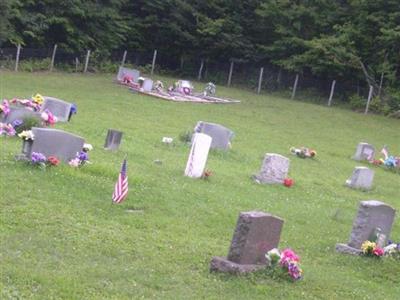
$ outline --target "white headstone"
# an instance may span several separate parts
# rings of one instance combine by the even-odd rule
[[[203,174],[212,140],[210,136],[200,133],[194,134],[192,145],[187,163],[185,171],[185,176],[196,178],[200,178]]]
[[[261,183],[266,183],[273,184],[277,183],[282,184],[287,176],[290,162],[289,159],[281,155],[272,153],[267,153],[263,161],[261,169],[258,175],[255,176],[255,180]]]
[[[374,171],[366,167],[356,167],[353,172],[351,178],[346,181],[346,185],[352,188],[359,189],[367,189],[365,190],[371,189],[374,177]]]
[[[146,78],[143,83],[143,87],[142,85],[143,91],[147,92],[151,92],[153,87],[153,80]]]
[[[355,155],[354,155],[353,159],[358,161],[367,160],[373,159],[375,152],[375,150],[373,146],[367,143],[363,142],[362,142],[358,144]]]

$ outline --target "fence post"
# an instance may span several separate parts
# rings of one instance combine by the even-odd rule
[[[257,92],[259,95],[261,91],[261,87],[263,78],[264,67],[261,67],[259,77],[259,79]]]
[[[88,72],[87,71],[89,60],[90,56],[90,52],[92,51],[88,50],[87,53],[85,63],[84,69],[84,73]]]
[[[51,61],[50,68],[50,72],[54,71],[53,70],[55,58],[56,53],[57,49],[57,44],[55,44],[53,50]]]
[[[373,86],[371,84],[370,86],[369,93],[366,106],[364,114],[367,114],[368,112],[369,107],[371,99],[372,99],[373,90]]]
[[[230,87],[231,83],[232,75],[234,66],[234,62],[232,61],[231,61],[229,73],[228,77],[228,81],[227,86]]]
[[[121,67],[123,67],[125,63],[127,54],[127,50],[125,50],[123,54],[123,57],[121,63]]]
[[[383,83],[384,75],[384,71],[382,71],[380,81],[378,93],[378,97],[382,96],[381,95],[381,92]]]
[[[155,67],[155,65],[157,54],[157,50],[154,50],[153,58],[152,62],[151,75],[153,75]]]
[[[197,79],[200,80],[201,80],[203,67],[204,67],[204,59],[202,59],[201,62],[200,69],[199,67],[198,75]]]
[[[333,80],[331,85],[331,89],[329,98],[328,102],[328,106],[331,106],[332,100],[334,93],[335,86],[336,84],[336,80]]]
[[[15,68],[15,72],[19,71],[18,70],[19,61],[21,46],[22,45],[18,44],[17,49],[16,57]]]
[[[295,81],[293,87],[293,89],[291,97],[292,101],[295,97],[296,91],[298,83],[299,75],[300,74],[296,74]]]

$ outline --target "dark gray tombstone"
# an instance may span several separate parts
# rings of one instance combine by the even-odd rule
[[[10,106],[10,111],[7,116],[1,115],[1,122],[4,123],[11,123],[15,121],[16,120],[22,120],[27,117],[34,117],[40,119],[40,113],[32,110],[25,107],[22,107]]]
[[[271,153],[266,153],[261,168],[260,172],[253,177],[257,183],[278,184],[282,184],[287,176],[289,170],[290,160],[282,155]]]
[[[350,179],[346,180],[346,185],[351,188],[358,189],[368,190],[372,188],[373,181],[374,177],[374,171],[366,167],[356,167],[354,170],[352,175]]]
[[[57,98],[49,97],[45,96],[43,104],[41,108],[41,112],[45,111],[47,109],[56,117],[58,122],[68,122],[72,105],[72,104]]]
[[[109,129],[107,133],[107,134],[104,147],[107,150],[116,150],[119,148],[122,138],[123,132],[112,129]]]
[[[120,66],[118,72],[117,76],[117,80],[118,82],[122,82],[125,76],[128,76],[132,78],[134,80],[132,81],[138,83],[138,79],[140,76],[140,71],[123,67]]]
[[[56,129],[44,128],[39,128],[33,127],[32,132],[34,135],[34,141],[23,141],[23,145],[22,154],[25,159],[30,159],[32,152],[38,152],[44,154],[46,157],[51,156],[55,156],[61,160],[68,162],[72,159],[76,157],[76,154],[82,150],[84,142],[83,138],[73,134],[60,130]]]
[[[280,218],[267,213],[255,211],[245,212],[240,213],[227,258],[225,257],[213,257],[210,264],[210,270],[238,274],[246,273],[255,271],[265,267],[266,263],[265,254],[270,250],[278,247],[281,232],[284,221]]]
[[[337,244],[336,249],[338,252],[356,255],[361,254],[361,246],[363,242],[367,240],[374,241],[377,237],[377,233],[380,235],[380,244],[385,244],[385,240],[389,239],[395,215],[395,209],[388,205],[380,201],[372,200],[361,201],[357,215],[353,222],[353,226],[349,241],[347,244]],[[382,241],[382,236],[385,239]]]
[[[360,161],[365,160],[369,160],[373,159],[375,152],[375,148],[371,145],[367,143],[363,142],[362,142],[358,144],[355,155],[353,157],[354,160]]]
[[[210,123],[199,121],[195,127],[194,130],[195,133],[203,133],[208,135],[212,137],[211,149],[215,149],[228,150],[231,148],[231,141],[234,135],[234,132],[227,128],[223,126],[218,124]]]

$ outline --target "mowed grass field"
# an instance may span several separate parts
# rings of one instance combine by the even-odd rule
[[[384,201],[400,211],[400,175],[371,165],[375,172],[374,188],[368,192],[352,190],[343,185],[356,166],[367,165],[351,160],[358,142],[367,141],[379,149],[386,143],[390,152],[400,154],[400,121],[379,116],[368,115],[248,92],[232,88],[216,87],[218,95],[242,100],[238,105],[212,105],[169,102],[131,93],[127,88],[113,84],[113,75],[36,74],[3,72],[0,76],[0,98],[28,97],[36,93],[57,97],[78,104],[78,114],[67,124],[58,123],[55,127],[83,136],[95,149],[89,153],[92,164],[76,169],[62,165],[44,171],[14,160],[14,155],[21,151],[20,138],[1,137],[0,184],[1,197],[0,236],[1,299],[326,299],[398,299],[400,290],[400,262],[389,259],[379,260],[336,254],[335,243],[348,241],[353,221],[360,201],[373,199]],[[259,210],[272,213],[285,220],[279,248],[291,247],[301,256],[304,279],[295,283],[261,274],[238,277],[208,272],[211,256],[226,256],[240,211]],[[214,173],[210,180],[195,180],[183,176],[190,147],[179,141],[179,135],[193,128],[198,120],[220,123],[236,132],[230,152],[211,151],[206,166]],[[250,179],[251,175],[259,171],[264,153],[277,153],[290,157],[291,162],[289,176],[296,181],[290,189],[280,185],[257,185]],[[120,205],[111,205],[111,195],[124,156],[127,155],[130,192],[126,201]],[[118,152],[108,152],[102,149],[108,127],[124,131],[122,146]],[[318,154],[316,160],[303,160],[289,155],[289,147],[304,145],[317,149]],[[391,237],[400,243],[400,221],[397,216]],[[174,146],[168,146],[161,143],[162,136],[174,137]],[[153,163],[157,159],[162,161],[161,165]]]

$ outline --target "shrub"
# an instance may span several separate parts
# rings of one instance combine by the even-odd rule
[[[45,58],[47,59],[33,59],[23,60],[19,62],[19,70],[24,71],[30,72],[41,71],[48,71],[50,67],[51,59],[49,58]]]
[[[364,99],[360,96],[356,94],[353,94],[353,95],[349,97],[349,103],[352,109],[357,110],[364,108],[366,104],[365,99]]]

